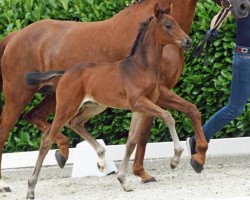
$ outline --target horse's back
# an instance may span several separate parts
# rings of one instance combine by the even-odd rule
[[[100,23],[86,23],[70,21],[46,20],[41,20],[26,27],[18,32],[9,43],[6,47],[4,54],[6,67],[11,67],[15,71],[22,68],[22,71],[43,71],[50,70],[52,66],[59,65],[58,68],[62,69],[83,60],[80,57],[80,52],[84,53],[82,49],[87,42],[93,41],[93,38],[91,41],[91,34],[92,30],[100,28]]]

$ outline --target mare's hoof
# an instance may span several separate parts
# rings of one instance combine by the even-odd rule
[[[151,177],[147,179],[142,179],[141,182],[144,183],[157,182],[157,180],[153,177]]]
[[[11,192],[11,191],[10,187],[2,187],[4,188],[0,188],[0,193],[2,193]]]
[[[204,169],[202,165],[199,164],[196,160],[192,159],[190,161],[191,166],[192,166],[196,173],[201,173],[203,170]]]
[[[35,198],[33,197],[27,197],[27,199],[25,200],[35,200]]]
[[[59,150],[58,149],[55,153],[55,156],[58,164],[61,169],[63,169],[65,165],[67,160],[61,155]]]

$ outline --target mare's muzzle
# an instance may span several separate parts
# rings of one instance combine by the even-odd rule
[[[250,0],[222,0],[221,3],[223,8],[228,9],[232,11],[232,13],[236,19],[242,18],[248,16],[248,15],[250,11]]]

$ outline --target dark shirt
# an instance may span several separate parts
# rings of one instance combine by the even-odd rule
[[[237,23],[237,27],[236,40],[236,44],[240,46],[243,46],[250,47],[250,15],[247,16],[249,17],[239,19]]]

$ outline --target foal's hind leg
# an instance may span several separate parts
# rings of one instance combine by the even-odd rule
[[[129,160],[135,148],[137,139],[138,139],[138,135],[142,133],[141,132],[136,130],[138,129],[141,122],[145,116],[144,116],[140,113],[133,112],[131,121],[129,135],[126,144],[126,151],[123,159],[122,164],[120,168],[118,173],[117,178],[121,184],[123,188],[126,192],[128,192],[132,191],[132,187],[127,183],[126,177],[126,173],[128,165]]]
[[[60,90],[60,95],[57,96],[57,100],[56,113],[54,120],[51,126],[45,133],[42,138],[39,154],[34,171],[28,182],[28,186],[27,199],[32,200],[30,199],[35,199],[34,191],[42,165],[43,161],[49,150],[56,136],[60,131],[60,129],[72,119],[77,113],[80,105],[83,98],[83,95],[81,95],[80,91],[76,91],[71,94],[70,92]]]
[[[81,111],[77,114],[77,116],[72,119],[68,124],[68,126],[72,129],[79,135],[87,141],[95,150],[96,151],[99,158],[99,162],[97,164],[98,168],[101,172],[105,169],[106,165],[105,158],[105,150],[103,146],[99,144],[93,136],[86,130],[84,126],[87,121],[91,118],[106,110],[106,107],[93,103],[85,105],[84,106]]]
[[[50,125],[46,120],[49,114],[55,111],[56,102],[55,100],[55,96],[53,95],[48,95],[41,101],[39,105],[35,107],[23,116],[25,120],[29,121],[30,123],[34,124],[43,132],[45,132],[50,126]],[[60,133],[55,136],[55,142],[58,146],[59,150],[56,151],[56,159],[58,164],[60,168],[64,167],[68,158],[69,151],[68,142],[68,138],[64,135]]]

